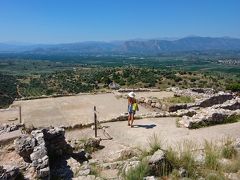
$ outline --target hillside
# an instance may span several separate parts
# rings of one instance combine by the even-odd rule
[[[202,37],[187,37],[182,39],[172,40],[160,40],[156,39],[148,40],[132,40],[128,41],[106,42],[85,42],[62,44],[46,44],[24,45],[17,45],[0,43],[0,52],[15,52],[29,54],[63,54],[67,53],[74,54],[140,54],[155,55],[161,53],[174,52],[197,51],[220,50],[220,51],[227,50],[240,50],[240,39],[223,37],[222,38]]]

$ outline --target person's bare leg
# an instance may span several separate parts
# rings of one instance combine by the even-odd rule
[[[131,116],[131,114],[129,114],[128,117],[128,126],[130,126]]]
[[[132,113],[131,116],[131,127],[133,127],[134,115],[134,113]]]

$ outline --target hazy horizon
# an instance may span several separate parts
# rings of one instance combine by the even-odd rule
[[[18,45],[22,46],[29,45],[45,45],[43,44],[49,45],[66,44],[82,43],[93,42],[100,42],[109,43],[129,41],[138,41],[155,40],[163,40],[172,41],[184,38],[193,37],[210,38],[227,38],[240,39],[240,37],[222,36],[217,37],[205,36],[189,35],[191,36],[175,37],[165,37],[147,38],[134,38],[118,40],[108,40],[110,41],[104,40],[91,40],[79,41],[61,42],[29,42],[11,41],[5,41],[1,42],[0,40],[0,43],[8,45]]]

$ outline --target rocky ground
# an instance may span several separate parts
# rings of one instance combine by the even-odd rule
[[[237,164],[239,156],[240,142],[240,122],[236,121],[239,115],[240,103],[239,98],[235,94],[220,92],[215,92],[210,89],[192,89],[184,90],[174,89],[168,94],[171,98],[174,92],[175,96],[188,95],[195,97],[195,103],[178,104],[174,104],[168,107],[168,111],[162,108],[161,101],[163,97],[159,96],[159,92],[151,92],[153,96],[144,96],[139,94],[138,98],[144,98],[142,104],[143,112],[137,114],[133,129],[127,126],[126,118],[126,114],[119,115],[111,118],[98,126],[98,137],[94,139],[94,132],[93,127],[75,128],[52,127],[32,129],[25,128],[25,126],[11,123],[0,125],[0,179],[13,179],[25,177],[25,179],[55,179],[59,178],[66,179],[129,179],[128,176],[136,170],[140,175],[139,167],[148,167],[148,177],[145,179],[155,179],[165,176],[171,176],[176,173],[178,178],[190,177],[191,168],[183,164],[177,165],[170,161],[168,155],[170,146],[175,149],[181,144],[189,142],[195,147],[189,151],[195,151],[193,157],[196,167],[205,167],[206,159],[206,141],[221,145],[224,139],[231,139],[232,144],[227,143],[227,147],[234,156],[228,159],[225,157],[217,157],[222,169],[213,169],[210,171],[215,173],[214,177],[220,176],[224,179],[240,179],[240,165]],[[121,99],[127,93],[124,92],[114,93],[125,103],[125,99]],[[231,171],[227,170],[221,170],[227,167],[224,163],[230,163],[232,167]],[[150,144],[156,137],[161,144],[161,148],[156,141],[154,146]],[[211,125],[222,124],[223,125],[212,126]],[[223,147],[226,149],[226,142]],[[201,175],[203,180],[205,175]],[[155,106],[159,103],[159,107]]]
[[[23,135],[15,141],[14,146],[12,142],[1,147],[0,164],[4,168],[16,175],[21,171],[26,178],[32,177],[44,179],[49,176],[55,177],[59,176],[65,179],[92,179],[110,178],[119,179],[119,171],[123,168],[127,172],[131,167],[135,167],[140,164],[139,154],[141,149],[150,148],[149,143],[154,136],[157,136],[163,143],[162,149],[166,149],[169,145],[173,147],[187,140],[198,144],[198,149],[202,149],[205,140],[216,142],[221,142],[222,138],[230,137],[237,140],[240,136],[239,130],[240,123],[227,124],[192,130],[185,128],[180,128],[176,127],[176,118],[153,118],[147,119],[136,120],[133,128],[128,127],[125,121],[109,123],[104,124],[105,129],[98,129],[98,139],[93,139],[94,131],[90,128],[79,130],[73,130],[65,132],[60,128],[37,130],[31,131],[31,136],[27,135]],[[154,155],[163,158],[164,154],[160,151],[160,155]]]

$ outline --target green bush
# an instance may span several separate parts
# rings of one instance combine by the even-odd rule
[[[223,147],[221,149],[221,153],[222,157],[229,159],[230,159],[236,156],[237,155],[237,151],[234,147],[233,145],[233,141],[229,138],[227,138],[224,143]]]
[[[167,159],[174,168],[180,168],[180,159],[177,152],[172,149],[174,148],[169,147],[166,152],[166,157]]]
[[[240,83],[235,83],[227,85],[226,89],[229,90],[231,90],[233,92],[240,92]]]
[[[149,166],[147,161],[141,161],[139,165],[135,168],[130,169],[126,174],[124,172],[123,174],[123,178],[126,180],[141,180],[145,177],[149,175]]]
[[[150,150],[149,152],[151,155],[158,150],[162,148],[162,143],[158,136],[155,134],[153,136],[149,138],[149,142]]]
[[[214,144],[211,142],[209,142],[205,141],[204,149],[205,151],[205,160],[204,164],[206,168],[213,170],[218,170],[220,166],[218,161],[219,157],[219,151],[216,145],[212,145]]]

